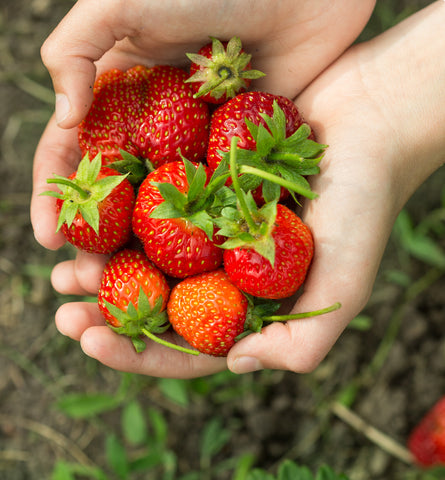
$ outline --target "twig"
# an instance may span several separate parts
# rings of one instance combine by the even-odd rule
[[[369,440],[375,444],[383,450],[407,464],[412,465],[413,463],[413,459],[408,449],[403,446],[390,437],[379,430],[372,426],[347,407],[338,402],[334,402],[331,406],[331,411],[344,422],[358,432],[364,435]]]
[[[74,458],[79,463],[86,466],[96,467],[95,463],[70,439],[47,425],[35,421],[30,419],[19,417],[13,417],[2,414],[0,414],[0,423],[7,424],[13,423],[17,427],[22,428],[37,434],[49,440],[64,450]]]

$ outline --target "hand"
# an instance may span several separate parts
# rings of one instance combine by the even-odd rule
[[[304,292],[291,310],[298,312],[318,309],[338,301],[342,302],[342,309],[324,316],[267,326],[262,333],[248,336],[233,347],[227,359],[227,367],[238,373],[264,368],[277,368],[300,372],[312,371],[325,356],[348,323],[365,305],[369,297],[387,240],[397,214],[417,187],[443,163],[445,110],[436,106],[444,105],[445,95],[441,79],[445,74],[445,67],[435,60],[445,53],[445,39],[431,41],[445,16],[445,5],[441,0],[371,42],[353,47],[311,84],[296,100],[306,118],[314,127],[320,141],[330,145],[321,165],[322,173],[313,179],[313,188],[319,195],[318,199],[306,203],[302,216],[314,233],[316,253]],[[135,354],[128,339],[116,335],[105,326],[96,306],[92,304],[76,303],[63,305],[57,313],[56,322],[60,331],[80,341],[85,352],[112,368],[151,375],[189,377],[209,374],[226,367],[225,360],[200,356],[196,358],[153,345],[143,354]],[[102,265],[95,265],[83,254],[75,260],[59,264],[53,271],[53,283],[56,289],[64,293],[85,293],[97,291]],[[433,49],[426,58],[423,45]],[[420,70],[416,66],[421,57],[424,69]]]
[[[92,102],[92,87],[96,73],[112,68],[126,69],[137,64],[153,65],[166,63],[179,65],[187,63],[186,52],[194,52],[213,35],[222,39],[241,34],[245,49],[254,55],[254,67],[267,73],[267,77],[255,84],[259,88],[293,98],[329,64],[349,46],[360,32],[371,14],[375,0],[345,0],[334,2],[319,0],[309,2],[301,0],[288,0],[277,3],[262,0],[255,2],[255,9],[251,11],[251,2],[236,0],[221,2],[217,0],[179,2],[172,0],[157,2],[150,0],[79,0],[42,46],[42,57],[52,77],[57,100],[55,117],[49,122],[36,151],[34,165],[34,189],[31,204],[31,218],[36,238],[44,247],[57,249],[66,241],[61,233],[55,234],[56,221],[53,198],[38,196],[47,189],[46,179],[55,174],[68,175],[74,171],[80,159],[80,152],[77,145],[77,125],[86,114]]]

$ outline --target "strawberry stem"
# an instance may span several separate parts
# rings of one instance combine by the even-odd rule
[[[74,182],[70,181],[69,179],[63,178],[57,177],[59,178],[51,178],[47,179],[47,183],[52,184],[59,184],[64,185],[74,190],[79,194],[82,199],[86,199],[89,197],[90,193],[81,188],[81,187]]]
[[[237,166],[236,161],[236,151],[239,138],[235,136],[231,138],[230,156],[229,161],[230,169],[230,173],[232,181],[232,186],[234,190],[242,213],[251,233],[256,232],[259,228],[251,214],[250,210],[246,202],[244,197],[244,193],[241,187],[239,182]]]
[[[309,312],[305,312],[293,314],[285,315],[278,315],[266,316],[262,317],[262,320],[270,322],[279,321],[284,321],[300,319],[304,318],[308,318],[317,316],[332,312],[341,308],[341,302],[337,302],[332,305],[328,307],[321,309]]]
[[[199,356],[199,351],[194,350],[185,348],[173,343],[164,340],[150,332],[147,328],[143,328],[141,329],[142,333],[155,342],[172,349],[185,353],[197,356],[198,354]]]
[[[246,165],[241,165],[238,172],[245,174],[250,174],[258,176],[264,180],[268,180],[305,197],[310,199],[314,199],[318,197],[316,193],[284,178],[257,168]]]

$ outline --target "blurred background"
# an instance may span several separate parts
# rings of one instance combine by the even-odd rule
[[[34,239],[29,218],[33,153],[54,106],[50,79],[39,57],[40,45],[73,4],[72,0],[2,0],[0,7],[0,419],[0,478],[4,480],[137,479],[246,479],[253,468],[273,476],[285,458],[306,466],[314,473],[323,463],[355,480],[432,480],[445,478],[444,471],[421,472],[412,464],[405,447],[407,436],[424,412],[445,393],[444,279],[445,265],[445,179],[443,168],[430,178],[412,198],[396,223],[370,302],[361,315],[353,322],[318,369],[309,375],[266,371],[237,377],[229,372],[189,381],[165,380],[115,372],[84,355],[76,342],[61,336],[54,327],[54,314],[59,305],[71,299],[55,294],[50,284],[50,272],[56,262],[74,256],[69,246],[55,252],[44,250]],[[371,38],[431,1],[381,0],[360,40]]]

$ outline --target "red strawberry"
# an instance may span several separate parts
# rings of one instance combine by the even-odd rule
[[[146,344],[140,337],[144,335],[155,341],[175,349],[189,353],[197,353],[165,341],[155,335],[166,331],[170,326],[165,310],[170,291],[170,289],[164,276],[147,258],[143,252],[130,249],[124,249],[114,254],[107,263],[104,269],[98,296],[98,306],[109,326],[117,333],[129,336],[138,352],[144,351]]]
[[[244,332],[244,327],[248,305],[247,298],[229,281],[227,274],[221,269],[191,277],[182,281],[173,288],[167,307],[169,319],[175,331],[184,338],[192,346],[204,353],[216,356],[225,356],[233,345],[236,337]]]
[[[214,220],[222,229],[217,233],[230,238],[221,246],[225,249],[224,256],[224,267],[232,282],[245,292],[256,297],[278,299],[292,296],[303,283],[312,260],[314,248],[311,232],[295,213],[285,206],[273,200],[258,208],[250,191],[246,194],[241,188],[237,173],[236,156],[237,152],[236,148],[237,138],[233,136],[230,163],[230,171],[234,189],[238,202],[236,207],[227,207],[221,211],[221,216]]]
[[[321,310],[290,315],[278,316],[274,314],[281,305],[271,301],[261,301],[255,305],[253,300],[245,296],[231,281],[223,269],[219,269],[204,273],[184,279],[173,288],[167,306],[169,319],[175,331],[200,352],[215,356],[226,356],[236,341],[249,333],[261,331],[263,324],[275,321],[285,321],[319,315],[333,311],[341,307],[338,303]]]
[[[213,114],[211,122],[207,160],[209,167],[214,170],[223,156],[228,154],[233,136],[239,137],[238,163],[248,166],[245,170],[241,169],[240,173],[250,173],[247,169],[253,167],[282,178],[286,181],[282,186],[295,185],[300,188],[303,195],[313,198],[309,185],[304,176],[318,173],[319,169],[317,165],[325,146],[315,142],[313,133],[310,127],[304,123],[298,110],[292,101],[284,97],[258,91],[240,94],[219,107]],[[244,190],[252,190],[257,201],[263,196],[267,202],[280,193],[280,185],[252,175],[244,175],[242,181]],[[256,190],[262,182],[263,188]],[[286,190],[282,190],[282,198]]]
[[[271,228],[265,235],[269,235],[273,241],[275,253],[273,264],[255,249],[255,239],[250,246],[248,241],[242,246],[224,250],[224,267],[232,282],[245,292],[258,297],[272,299],[280,299],[291,296],[298,290],[305,280],[313,255],[314,248],[312,235],[310,230],[292,210],[278,203],[275,219]]]
[[[79,164],[78,170],[67,179],[56,175],[54,179],[48,179],[48,183],[56,183],[60,189],[62,193],[51,191],[44,193],[57,198],[56,206],[58,214],[58,221],[57,230],[61,229],[68,241],[78,248],[93,253],[112,253],[121,247],[129,240],[131,233],[131,221],[135,198],[134,189],[124,175],[120,175],[113,169],[101,166],[101,156],[97,155],[91,162],[87,154]]]
[[[216,104],[220,104],[225,102],[239,93],[246,91],[250,85],[252,80],[265,76],[262,72],[255,70],[251,70],[251,56],[243,50],[240,38],[234,36],[229,42],[222,42],[211,36],[211,42],[206,44],[199,50],[197,54],[186,54],[192,62],[190,69],[190,77],[186,82],[191,82],[193,88],[196,93],[195,97],[200,97],[207,102]]]
[[[408,447],[418,463],[426,467],[438,464],[445,464],[445,397],[442,397],[424,417],[411,433],[408,440]]]
[[[102,153],[104,163],[110,163],[122,159],[121,149],[136,157],[148,159],[156,166],[179,158],[178,149],[191,160],[201,160],[206,154],[210,118],[207,104],[203,101],[194,99],[192,87],[185,83],[188,74],[179,68],[168,66],[159,66],[148,68],[139,65],[124,72],[116,69],[103,73],[96,81],[94,88],[95,97],[89,112],[79,126],[79,144],[82,152]]]
[[[78,134],[79,145],[83,156],[89,152],[91,157],[102,152],[102,160],[105,165],[122,158],[119,150],[124,150],[138,157],[139,152],[132,139],[137,125],[141,104],[147,94],[148,84],[145,77],[149,70],[144,67],[135,67],[125,72],[115,69],[105,72],[96,80],[94,88],[94,100],[87,116],[79,125]]]
[[[203,100],[193,98],[193,91],[190,85],[186,84],[187,73],[179,68],[167,66],[158,66],[151,69],[149,81],[150,87],[142,108],[141,120],[133,141],[139,150],[139,155],[150,160],[155,167],[181,158],[178,151],[192,161],[201,161],[205,156],[208,140],[210,117],[207,105]]]
[[[148,175],[140,187],[136,201],[133,217],[133,231],[141,241],[148,256],[161,270],[171,276],[181,278],[217,268],[222,262],[223,251],[215,244],[219,241],[214,236],[214,226],[211,218],[205,208],[213,205],[212,195],[219,185],[223,184],[227,177],[216,177],[207,184],[206,167],[183,160],[164,164]]]

